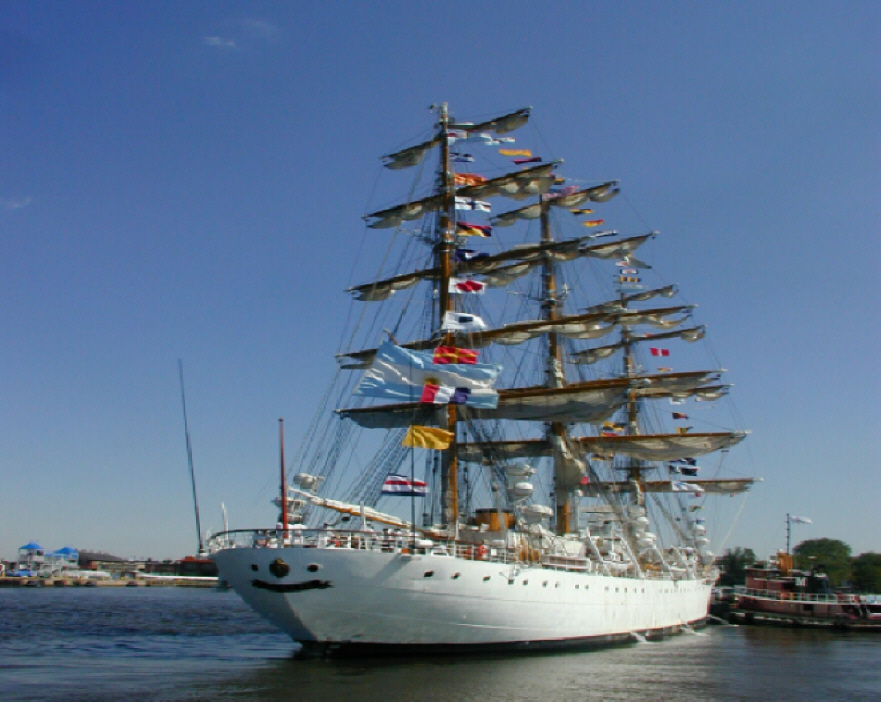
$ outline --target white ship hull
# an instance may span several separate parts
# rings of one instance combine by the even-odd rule
[[[617,577],[516,564],[464,559],[432,553],[418,554],[291,546],[283,548],[250,547],[225,549],[213,555],[221,575],[256,612],[309,649],[402,647],[437,649],[568,646],[624,640],[636,634],[649,636],[676,632],[684,626],[702,623],[707,615],[711,586],[702,580]],[[283,576],[271,572],[269,567],[279,559],[289,568]]]

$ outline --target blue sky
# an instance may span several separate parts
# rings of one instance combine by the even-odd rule
[[[329,378],[350,300],[341,290],[364,277],[352,273],[364,212],[393,198],[375,194],[380,155],[414,142],[432,123],[427,106],[445,99],[460,117],[493,115],[531,104],[542,141],[585,179],[619,178],[636,218],[619,223],[622,230],[660,229],[664,237],[651,247],[653,261],[699,308],[730,381],[739,417],[754,433],[737,453],[738,469],[765,479],[752,493],[728,542],[766,554],[784,544],[786,512],[812,517],[815,525],[796,527],[795,540],[824,536],[843,539],[857,552],[881,551],[879,455],[879,244],[880,4],[873,2],[445,2],[106,2],[48,3],[7,0],[0,7],[0,557],[11,558],[31,538],[53,549],[67,544],[129,556],[180,557],[195,550],[176,360],[183,359],[203,526],[217,530],[223,501],[236,528],[272,524],[277,464],[277,418],[285,417],[289,447],[297,445]]]

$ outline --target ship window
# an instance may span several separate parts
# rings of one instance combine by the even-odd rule
[[[616,594],[617,593],[619,592],[619,588],[617,586],[615,589]]]
[[[451,576],[453,580],[454,579],[458,579],[460,577],[460,573],[458,571]]]
[[[575,586],[575,589],[579,589],[580,587],[579,583],[578,585],[577,583]]]
[[[548,583],[548,581],[543,581],[542,585],[543,587],[547,587]]]
[[[313,563],[308,565],[307,565],[306,569],[310,572],[315,572],[319,570],[320,566],[320,565]]]
[[[555,588],[559,588],[560,587],[560,583],[558,582],[555,583]]]
[[[258,567],[257,564],[253,564],[252,563],[251,568],[253,571],[258,571]]]
[[[429,571],[424,572],[424,577],[427,578],[431,577],[434,575],[434,571],[433,570],[429,570]]]
[[[484,576],[483,581],[485,582],[490,580],[491,576]]]

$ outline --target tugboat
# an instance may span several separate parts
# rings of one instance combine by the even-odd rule
[[[737,586],[729,617],[732,623],[758,624],[762,623],[783,626],[827,627],[881,631],[881,596],[837,593],[831,587],[828,576],[817,569],[806,571],[793,569],[793,555],[781,552],[765,566],[747,568],[745,586]]]

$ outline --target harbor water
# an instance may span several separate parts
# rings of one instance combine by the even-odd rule
[[[617,647],[567,653],[369,660],[295,660],[296,645],[249,610],[233,592],[171,587],[129,588],[0,588],[0,700],[358,700],[362,702],[404,700],[474,700],[479,702],[522,700],[881,700],[881,635],[751,627],[713,626],[658,642],[638,641]]]

